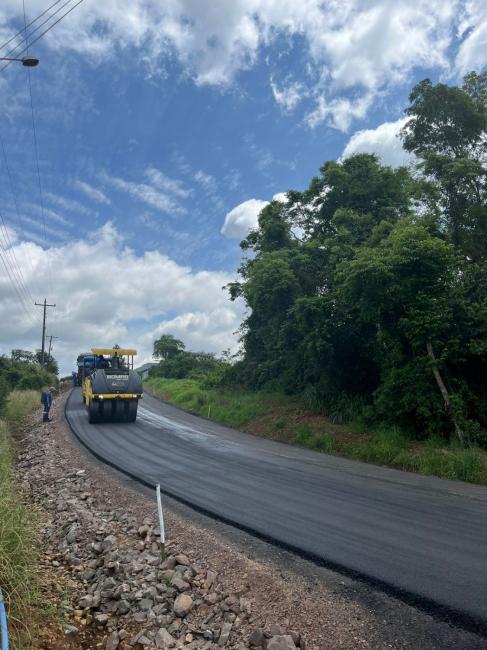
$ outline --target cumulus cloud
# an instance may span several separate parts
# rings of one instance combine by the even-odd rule
[[[283,36],[289,41],[298,37],[304,46],[302,79],[306,76],[307,90],[316,105],[307,120],[312,127],[326,120],[342,130],[351,119],[360,118],[370,105],[362,106],[361,97],[373,96],[394,84],[408,82],[414,69],[434,69],[447,74],[451,67],[450,57],[458,51],[457,65],[459,69],[485,64],[485,0],[445,0],[436,3],[429,0],[376,0],[364,3],[360,0],[279,0],[217,0],[213,1],[173,0],[166,2],[150,0],[103,0],[85,0],[82,6],[46,35],[45,42],[54,49],[69,48],[97,61],[129,48],[138,50],[143,64],[152,65],[153,74],[172,54],[197,84],[229,85],[242,70],[248,69],[257,63],[263,50]],[[286,110],[294,109],[304,91],[295,85],[283,85],[273,81],[276,101]],[[3,0],[3,36],[15,33],[22,7],[17,0]],[[33,16],[45,8],[42,0],[31,0],[28,7]],[[350,91],[354,91],[355,101],[350,100]]]
[[[22,269],[26,284],[35,298],[42,299],[45,295],[58,306],[49,312],[48,331],[60,337],[55,354],[60,359],[63,372],[69,372],[79,351],[98,345],[124,344],[138,347],[142,359],[150,357],[155,333],[173,331],[184,339],[190,348],[218,352],[236,343],[234,333],[241,321],[242,307],[230,301],[222,287],[233,279],[233,275],[222,272],[194,271],[189,267],[180,265],[168,257],[156,251],[148,251],[139,255],[124,245],[123,239],[113,225],[107,224],[88,240],[78,240],[45,249],[32,241],[13,244],[13,251]],[[12,291],[8,279],[0,274],[0,351],[8,354],[13,347],[39,348],[40,331],[37,312],[32,311],[31,319],[22,310],[16,295]]]
[[[243,239],[251,229],[256,227],[258,222],[258,216],[261,211],[268,203],[268,201],[253,199],[249,199],[235,207],[226,214],[223,226],[221,232],[225,237],[230,238]]]
[[[316,107],[306,115],[305,121],[308,126],[313,129],[326,120],[335,128],[341,131],[347,131],[353,119],[358,118],[364,118],[368,111],[373,101],[374,97],[372,93],[367,93],[355,100],[344,97],[327,100],[324,95],[318,97]]]
[[[344,148],[341,158],[343,159],[357,153],[370,153],[378,155],[384,165],[396,166],[407,165],[414,161],[414,156],[405,151],[399,136],[399,132],[408,120],[408,118],[402,118],[392,122],[386,122],[373,129],[360,130],[353,134]]]
[[[146,337],[148,345],[162,334],[169,333],[184,341],[187,347],[194,350],[207,350],[220,352],[229,348],[236,351],[236,339],[235,332],[240,324],[240,315],[236,316],[236,310],[231,307],[219,306],[212,310],[188,312],[171,319],[163,321]]]
[[[273,201],[277,201],[283,203],[287,203],[288,201],[287,194],[284,192],[278,192],[280,193],[276,193],[272,198]]]

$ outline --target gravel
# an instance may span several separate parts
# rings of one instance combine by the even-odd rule
[[[279,566],[279,562],[267,562],[249,558],[245,545],[232,542],[214,531],[167,509],[165,516],[169,538],[164,548],[160,545],[155,499],[137,491],[90,457],[73,442],[63,416],[64,399],[61,395],[55,402],[52,422],[42,424],[38,412],[33,416],[23,432],[23,444],[18,453],[18,475],[25,492],[46,514],[42,532],[43,563],[50,573],[68,575],[70,582],[70,602],[65,604],[64,635],[77,639],[78,648],[93,648],[93,631],[97,636],[97,647],[118,650],[133,648],[217,649],[308,650],[411,648],[487,648],[485,639],[463,631],[457,631],[401,603],[390,609],[400,616],[399,620],[384,620],[383,611],[375,612],[365,603],[336,591],[337,576],[330,582],[309,579]],[[409,628],[402,634],[401,629],[416,620],[418,635]]]

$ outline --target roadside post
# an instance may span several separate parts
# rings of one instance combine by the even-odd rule
[[[162,559],[165,560],[165,533],[163,513],[161,495],[160,488],[160,484],[157,484],[156,489],[157,503],[159,522],[160,535],[161,551]]]

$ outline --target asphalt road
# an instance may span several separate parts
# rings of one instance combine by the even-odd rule
[[[333,457],[256,437],[193,416],[148,395],[140,403],[137,421],[132,424],[89,424],[78,388],[69,397],[66,413],[70,426],[78,438],[100,458],[149,483],[160,483],[163,490],[206,511],[326,562],[418,598],[419,602],[462,615],[468,620],[487,626],[487,488],[422,476]]]

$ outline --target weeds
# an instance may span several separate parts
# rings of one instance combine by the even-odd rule
[[[8,610],[10,632],[16,647],[29,647],[30,632],[34,606],[38,598],[38,583],[36,569],[38,564],[35,550],[35,524],[32,515],[23,502],[16,485],[13,472],[13,458],[9,430],[17,426],[21,418],[39,404],[39,394],[35,391],[15,391],[9,396],[4,412],[5,419],[0,421],[0,583]]]
[[[8,424],[10,429],[15,429],[23,418],[25,416],[36,408],[40,406],[40,395],[38,391],[30,390],[14,390],[9,394],[4,412],[4,418]]]

